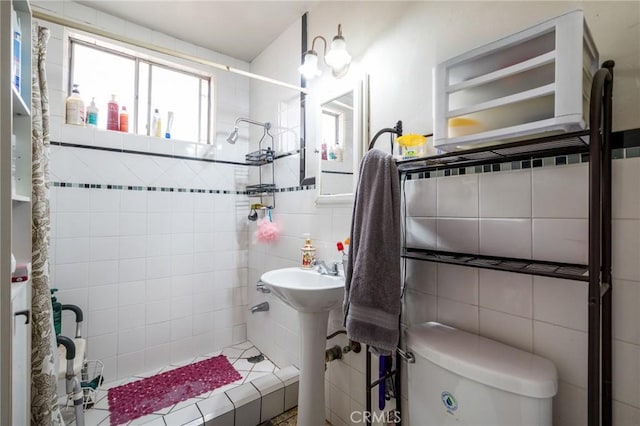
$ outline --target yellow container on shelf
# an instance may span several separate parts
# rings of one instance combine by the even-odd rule
[[[474,119],[465,117],[456,117],[448,120],[448,137],[451,138],[469,135],[479,133],[485,130],[484,126],[478,121]]]
[[[406,135],[400,136],[395,140],[399,147],[399,152],[402,159],[408,159],[413,158],[422,157],[426,155],[425,151],[425,147],[427,138],[425,136],[416,134],[408,134]]]

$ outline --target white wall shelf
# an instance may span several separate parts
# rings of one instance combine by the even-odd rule
[[[2,80],[0,91],[0,156],[2,163],[0,170],[0,181],[5,182],[0,187],[0,260],[0,336],[2,340],[0,362],[0,425],[23,425],[29,423],[30,411],[29,407],[31,379],[30,371],[31,327],[21,316],[15,316],[16,312],[30,311],[31,301],[30,281],[12,283],[9,259],[13,253],[18,264],[31,263],[31,140],[32,136],[31,119],[31,9],[28,0],[0,1],[0,57],[0,73]],[[12,69],[14,54],[14,12],[18,19],[20,28],[20,89],[15,88]]]
[[[13,107],[14,107],[13,111],[14,115],[21,116],[30,116],[31,114],[30,109],[27,105],[18,91],[14,85],[12,85],[13,101]]]
[[[30,197],[16,194],[13,194],[12,197],[12,201],[17,202],[24,202],[28,203],[31,201]]]
[[[585,92],[599,66],[598,54],[581,10],[576,10],[546,21],[522,31],[454,57],[438,65],[435,70],[434,87],[435,99],[434,116],[434,146],[445,151],[453,151],[486,144],[487,139],[493,139],[496,144],[515,137],[542,135],[546,133],[580,131],[588,126],[587,106],[589,102],[589,93]],[[467,119],[462,124],[450,121],[457,118]]]

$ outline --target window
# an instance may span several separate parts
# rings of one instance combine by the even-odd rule
[[[70,70],[69,93],[73,84],[78,84],[81,95],[88,107],[93,97],[99,110],[98,119],[98,128],[106,129],[107,115],[107,103],[114,94],[120,107],[126,106],[129,113],[129,132],[149,136],[149,130],[155,108],[159,111],[162,124],[162,136],[166,131],[169,111],[173,113],[173,120],[170,138],[210,144],[211,138],[212,107],[211,102],[212,84],[211,77],[187,71],[180,68],[154,62],[152,60],[99,45],[72,38],[70,53],[71,63]]]
[[[339,114],[337,114],[328,110],[324,109],[322,112],[322,128],[323,142],[329,147],[340,143],[339,132]]]

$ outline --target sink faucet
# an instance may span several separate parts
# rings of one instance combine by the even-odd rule
[[[338,262],[333,262],[329,268],[324,261],[320,260],[314,259],[312,263],[312,265],[316,266],[319,268],[317,270],[320,274],[325,275],[337,276],[339,274],[338,267]]]

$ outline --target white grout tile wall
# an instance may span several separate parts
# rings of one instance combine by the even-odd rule
[[[548,358],[555,363],[559,374],[559,393],[554,399],[554,424],[577,425],[585,423],[587,370],[587,284],[581,282],[446,265],[438,265],[409,260],[407,270],[407,292],[403,325],[408,326],[429,320],[435,320],[489,337]],[[422,241],[414,224],[425,220],[426,207],[419,208],[421,196],[437,183],[438,192],[444,187],[466,200],[447,200],[447,204],[467,203],[465,211],[478,212],[479,218],[468,215],[462,218],[436,218],[436,232],[440,241],[453,236],[454,243],[440,244],[438,248],[455,247],[473,251],[477,240],[481,254],[553,260],[587,264],[587,163],[517,171],[484,173],[477,176],[479,210],[474,209],[467,201],[476,190],[469,186],[469,176],[422,179],[407,182],[408,227],[407,244]],[[636,418],[640,403],[639,379],[640,339],[637,329],[637,307],[640,295],[640,272],[637,255],[640,250],[640,213],[636,191],[627,181],[640,175],[640,157],[613,161],[613,218],[614,370],[615,425],[626,425],[622,419]],[[515,196],[517,203],[497,195],[495,188]],[[452,220],[457,224],[481,222],[479,226],[450,226]]]
[[[176,228],[148,228],[147,224],[157,215],[152,208],[152,199],[165,193],[128,190],[54,187],[52,192],[57,199],[56,210],[52,210],[52,225],[56,236],[50,240],[56,254],[51,263],[52,285],[60,289],[59,301],[81,305],[86,314],[86,333],[89,340],[89,357],[103,360],[107,364],[106,378],[124,377],[140,367],[146,370],[219,348],[245,339],[246,283],[246,232],[241,218],[235,219],[235,202],[240,195],[182,193],[172,192],[167,199],[169,210],[163,214],[192,224]],[[150,210],[146,212],[122,213],[123,203],[114,202],[112,212],[91,212],[89,200],[98,200],[102,196],[111,203],[115,196],[131,200],[134,194],[147,199]],[[57,229],[61,226],[73,228],[73,223],[92,220],[98,215],[99,221],[95,229],[102,231],[93,235],[86,226],[83,232],[70,236]],[[215,224],[204,232],[193,225],[196,215],[207,215],[212,222],[227,215],[234,218],[223,224]],[[189,214],[182,211],[185,205],[200,206]],[[208,242],[205,247],[196,245],[195,235]],[[71,325],[70,319],[65,316],[65,325]]]

